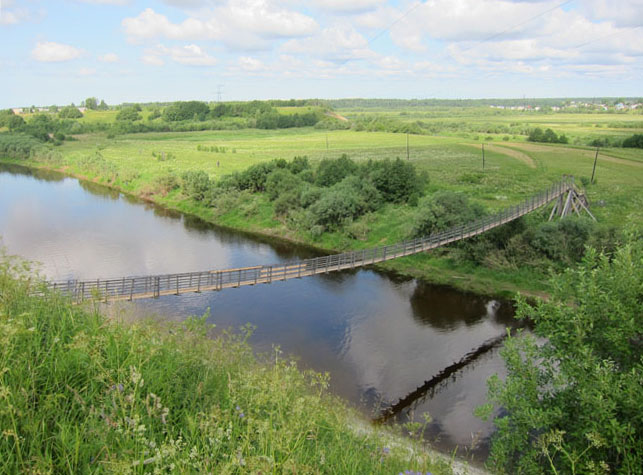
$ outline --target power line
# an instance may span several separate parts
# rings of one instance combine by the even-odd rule
[[[460,51],[465,52],[471,49],[480,44],[496,38],[501,36],[511,31],[532,21],[550,12],[562,7],[567,4],[568,4],[575,0],[567,0],[563,2],[526,20],[520,23],[514,25],[509,28],[485,38]]]
[[[589,41],[580,44],[572,47],[569,49],[578,49],[590,44],[600,41],[604,39],[622,34],[633,31],[639,28],[643,25],[639,25],[629,30],[627,30],[617,31]]]
[[[400,16],[395,20],[383,29],[381,30],[367,41],[367,46],[374,42],[377,39],[387,32],[395,25],[407,16],[414,10],[420,6],[425,4],[420,1],[408,9]],[[342,65],[355,58],[348,58],[338,63],[338,66]]]

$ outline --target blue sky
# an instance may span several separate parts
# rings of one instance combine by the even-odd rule
[[[353,97],[443,98],[609,96],[642,96],[643,92],[643,0],[395,0],[60,0],[0,0],[0,107],[78,103],[91,95],[115,104],[127,101],[216,100],[220,90],[223,101],[277,98],[330,98]]]

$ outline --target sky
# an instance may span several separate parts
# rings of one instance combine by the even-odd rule
[[[305,98],[478,98],[643,96],[643,0],[155,0],[0,0],[0,108],[39,105],[79,103],[87,97],[98,97],[110,104],[198,99],[203,101]]]

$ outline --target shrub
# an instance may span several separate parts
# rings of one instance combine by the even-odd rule
[[[643,148],[643,134],[635,134],[630,137],[624,140],[622,144],[623,148]]]
[[[299,188],[301,184],[301,180],[286,169],[277,168],[268,175],[266,181],[266,192],[270,200],[273,201],[284,195],[288,195],[296,198],[296,202],[298,203]]]
[[[388,159],[381,161],[369,161],[365,166],[366,172],[368,176],[382,196],[385,201],[399,203],[408,202],[413,195],[420,196],[427,178],[421,177],[417,174],[414,165],[397,157],[394,161]]]
[[[455,226],[473,221],[484,216],[486,211],[479,205],[470,203],[467,196],[462,194],[449,191],[442,191],[429,196],[422,198],[418,204],[418,208],[415,214],[414,223],[412,233],[413,237],[423,237],[449,228]]]
[[[162,117],[165,121],[172,122],[191,120],[204,121],[210,110],[206,103],[199,101],[188,101],[186,102],[176,102],[170,106],[167,107],[163,112]]]
[[[533,305],[519,298],[517,313],[518,318],[532,322],[535,336],[524,334],[508,339],[501,353],[507,368],[505,382],[496,375],[489,380],[489,399],[505,409],[494,421],[498,431],[493,437],[489,464],[497,473],[640,473],[643,466],[643,418],[641,412],[643,404],[641,352],[643,319],[641,290],[643,286],[643,240],[638,236],[630,236],[625,244],[611,257],[591,249],[580,266],[552,279],[552,293],[547,301],[539,300]],[[489,415],[492,408],[490,404],[477,411],[480,416]]]
[[[315,183],[320,186],[327,187],[331,186],[339,182],[346,177],[355,173],[358,169],[357,164],[350,159],[346,154],[342,154],[338,159],[323,159],[319,164],[316,174]]]
[[[69,106],[62,108],[58,114],[60,118],[73,119],[82,118],[83,116],[82,112],[77,108],[73,106]]]
[[[120,110],[116,117],[116,121],[136,121],[141,120],[141,116],[137,110],[133,107],[127,107]]]
[[[189,171],[184,173],[182,177],[183,181],[183,188],[187,196],[197,201],[203,201],[212,185],[208,175],[203,171]]]

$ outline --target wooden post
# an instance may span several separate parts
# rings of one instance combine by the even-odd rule
[[[597,147],[596,150],[595,159],[594,161],[592,174],[590,182],[591,182],[592,185],[594,183],[594,179],[597,161],[598,156],[599,152],[599,147]]]
[[[130,293],[129,300],[132,301],[133,296],[134,282],[134,278],[132,278],[131,281],[130,289]]]
[[[483,172],[485,168],[485,152],[484,143],[482,143],[482,168]]]

